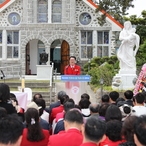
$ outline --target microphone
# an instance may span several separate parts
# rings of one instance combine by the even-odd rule
[[[5,77],[4,73],[1,69],[1,72],[3,76],[3,79]]]

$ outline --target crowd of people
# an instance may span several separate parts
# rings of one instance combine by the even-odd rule
[[[51,103],[49,107],[47,107],[42,95],[38,93],[34,95],[31,102],[27,105],[27,109],[25,110],[19,106],[19,104],[15,95],[10,93],[10,90],[8,85],[4,83],[0,83],[0,145],[3,146],[70,146],[146,146],[146,109],[145,102],[146,96],[145,92],[139,93],[134,96],[132,91],[128,90],[124,92],[124,97],[120,97],[119,93],[116,91],[112,91],[108,94],[102,95],[100,103],[93,103],[90,101],[90,97],[87,93],[83,93],[78,104],[75,104],[74,100],[67,95],[65,91],[58,92],[57,97],[57,102]]]

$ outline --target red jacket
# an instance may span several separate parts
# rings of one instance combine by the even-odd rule
[[[82,142],[83,138],[82,134],[78,129],[72,128],[65,132],[66,131],[62,131],[55,135],[50,136],[48,146],[80,146]]]
[[[87,143],[83,143],[79,146],[97,146],[97,144],[95,143],[89,142],[85,142]]]
[[[27,133],[28,131],[26,127],[23,131],[22,139],[21,144],[21,146],[47,146],[49,137],[50,135],[48,131],[49,130],[43,130],[44,136],[45,134],[45,139],[44,139],[40,141],[32,142],[27,140]]]
[[[81,72],[80,69],[81,71],[80,66],[76,65],[74,65],[73,69],[70,65],[66,65],[68,66],[65,66],[64,71],[64,75],[80,75],[81,73]]]
[[[58,106],[60,107],[53,108],[51,114],[49,118],[50,118],[49,122],[52,123],[54,119],[55,119],[57,114],[63,112],[64,108],[63,105]]]

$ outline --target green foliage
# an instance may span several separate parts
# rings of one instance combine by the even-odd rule
[[[146,52],[145,54],[146,50],[146,41],[144,41],[144,42],[139,48],[138,52],[136,56],[137,66],[142,66],[146,61]]]
[[[99,85],[100,85],[100,79],[103,79],[104,83],[104,85],[109,86],[111,85],[113,76],[114,76],[114,70],[113,66],[107,63],[102,66],[92,68],[88,73],[89,73],[89,76],[90,74],[92,78],[91,79],[91,84],[96,85],[94,84]]]
[[[132,5],[133,0],[99,0],[98,7],[96,11],[98,12],[101,11],[103,12],[103,15],[99,16],[98,19],[100,25],[103,25],[105,22],[106,15],[109,14],[115,18],[113,19],[115,19],[121,23],[123,23],[123,15],[127,15],[128,13],[125,12],[130,8],[128,7],[134,7],[133,3]]]
[[[89,64],[89,62],[84,65],[84,72],[87,74],[91,75],[91,84],[94,85],[98,85],[96,86],[100,85],[100,79],[102,78],[104,81],[104,86],[110,86],[112,81],[112,79],[115,74],[118,70],[119,66],[119,62],[116,56],[112,56],[110,57],[102,57],[104,58],[95,57],[92,59],[91,60]]]

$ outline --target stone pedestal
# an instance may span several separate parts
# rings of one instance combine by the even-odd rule
[[[112,84],[112,89],[115,90],[133,90],[135,86],[133,82],[134,82],[134,79],[138,76],[135,74],[116,74],[113,79]]]
[[[51,72],[51,65],[36,65],[37,69],[37,79],[40,80],[50,80]]]

